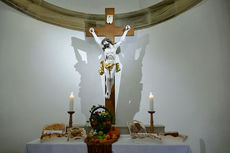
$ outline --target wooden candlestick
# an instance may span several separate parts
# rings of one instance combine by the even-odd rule
[[[156,133],[154,130],[154,123],[153,114],[156,112],[154,111],[148,111],[148,112],[150,115],[150,131],[147,133]]]
[[[72,119],[72,115],[76,112],[74,111],[68,111],[69,117],[69,128],[72,128],[72,123],[73,123]]]

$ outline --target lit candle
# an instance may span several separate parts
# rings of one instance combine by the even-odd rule
[[[154,99],[154,95],[153,97],[152,92],[150,92],[149,99],[149,103],[150,101],[149,106],[150,111],[154,111],[154,103],[153,105]]]
[[[71,94],[69,98],[70,99],[69,104],[69,111],[74,111],[74,96],[72,91]]]

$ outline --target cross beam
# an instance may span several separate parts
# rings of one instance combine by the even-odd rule
[[[125,26],[117,27],[115,25],[115,21],[114,8],[106,8],[105,11],[105,26],[103,27],[93,27],[95,32],[97,35],[98,36],[104,36],[108,38],[114,42],[114,37],[117,36],[122,36],[123,32],[124,32]],[[134,34],[134,27],[131,26],[131,28],[127,34],[127,36],[133,36]],[[108,15],[112,15],[113,16],[113,20],[111,24],[107,23],[107,17]],[[87,29],[86,27],[86,36],[91,37],[92,37],[92,35],[89,31],[89,27],[90,28],[89,26]]]

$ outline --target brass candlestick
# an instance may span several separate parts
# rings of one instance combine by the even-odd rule
[[[156,112],[154,111],[148,111],[148,112],[150,115],[150,129],[149,133],[156,133],[154,130],[154,123],[153,114]]]
[[[69,117],[69,128],[72,128],[72,123],[73,123],[72,119],[72,115],[76,112],[74,111],[68,111]]]

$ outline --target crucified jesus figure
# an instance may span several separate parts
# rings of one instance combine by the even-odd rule
[[[115,72],[119,72],[120,70],[119,64],[117,60],[117,54],[120,54],[117,51],[118,48],[125,39],[125,38],[127,34],[130,29],[130,27],[131,26],[127,25],[123,34],[119,41],[117,43],[113,43],[112,41],[107,38],[105,38],[102,40],[99,39],[94,31],[94,28],[90,28],[89,31],[93,36],[97,44],[101,47],[103,51],[104,58],[105,59],[100,62],[100,67],[99,74],[101,75],[105,74],[106,80],[105,82],[106,86],[106,91],[105,98],[109,99],[111,94],[111,88],[112,88],[114,84]]]

